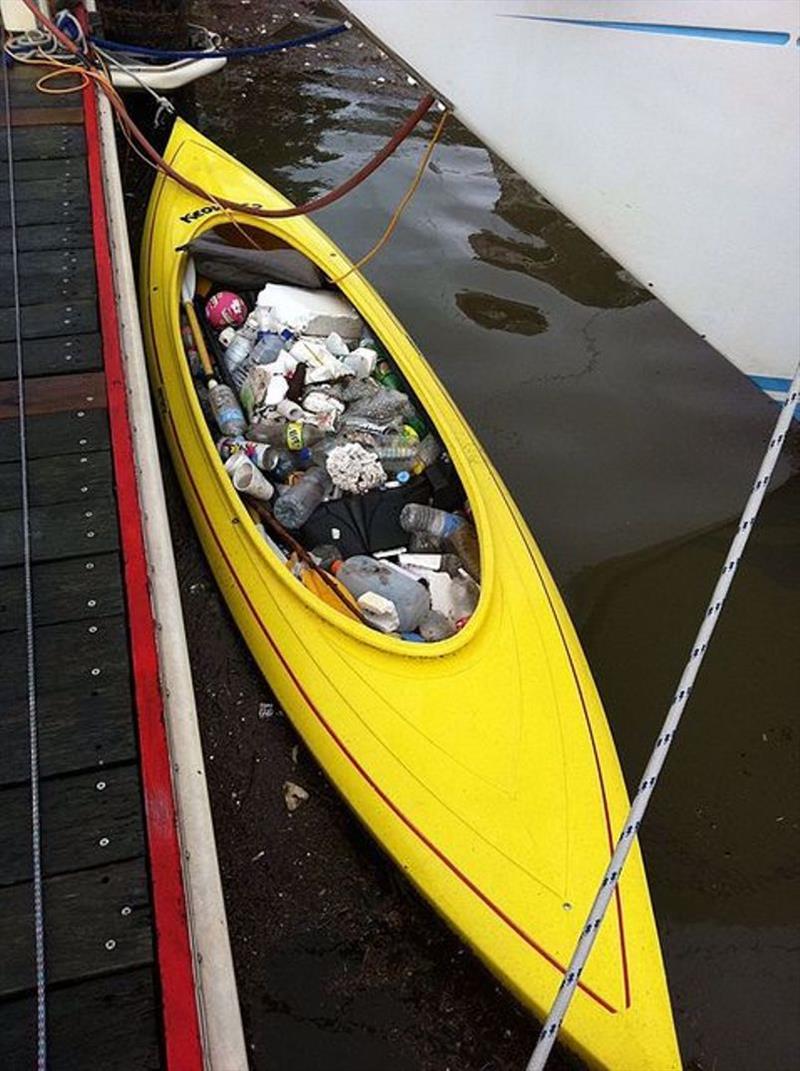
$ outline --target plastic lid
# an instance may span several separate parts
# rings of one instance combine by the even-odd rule
[[[401,484],[407,483],[410,479],[410,475],[408,471],[402,470],[396,474],[396,481]]]

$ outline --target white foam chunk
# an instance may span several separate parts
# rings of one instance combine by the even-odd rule
[[[311,290],[280,284],[268,283],[259,294],[257,303],[259,307],[269,309],[276,320],[296,333],[325,337],[335,333],[343,340],[359,340],[363,330],[363,323],[358,313],[344,298],[332,292],[321,290]]]

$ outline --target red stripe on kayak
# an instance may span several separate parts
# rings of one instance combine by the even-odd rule
[[[195,482],[170,411],[167,411],[173,438],[182,458],[184,469],[189,479],[195,496],[219,551],[227,566],[231,575],[261,630],[306,704],[348,760],[384,803],[407,828],[462,882],[499,918],[527,944],[563,975],[566,971],[566,967],[517,924],[506,912],[496,904],[435,844],[404,813],[373,778],[353,754],[324,715],[315,705],[276,644],[247,591],[241,583],[211,520]],[[615,1014],[618,1010],[584,983],[579,981],[578,986],[591,998],[610,1013]]]
[[[157,652],[129,420],[104,197],[96,100],[91,82],[83,92],[87,155],[98,300],[125,589],[144,801],[162,1008],[166,1064],[169,1071],[200,1071],[203,1063],[173,795],[169,755],[164,721]]]
[[[576,668],[574,664],[554,605],[535,558],[526,544],[526,548],[539,578],[546,596],[563,643],[581,705],[591,743],[602,799],[610,858],[613,854],[615,846],[613,830],[603,773],[593,729],[580,685]],[[631,994],[621,896],[618,884],[614,889],[620,940],[620,949],[626,1008],[631,1007]],[[525,542],[524,533],[513,513],[514,522]]]

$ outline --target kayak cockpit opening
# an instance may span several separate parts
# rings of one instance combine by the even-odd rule
[[[421,405],[392,356],[367,322],[311,260],[263,228],[225,222],[190,242],[180,317],[183,348],[207,424],[229,478],[266,543],[299,581],[332,608],[379,631],[412,642],[434,642],[454,636],[476,610],[480,592],[480,556],[476,530],[461,481],[430,416]]]

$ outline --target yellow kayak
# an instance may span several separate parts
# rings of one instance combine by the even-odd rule
[[[437,643],[402,643],[341,612],[296,579],[263,538],[227,476],[199,404],[181,340],[180,293],[187,257],[179,248],[216,225],[237,223],[272,248],[288,246],[302,253],[332,279],[341,276],[351,263],[307,217],[268,221],[228,213],[159,175],[150,202],[142,247],[141,302],[150,372],[171,454],[197,530],[222,592],[250,650],[288,715],[340,793],[421,892],[518,998],[541,1018],[553,999],[629,804],[610,730],[573,627],[537,546],[502,482],[446,391],[401,325],[361,275],[354,272],[341,283],[342,294],[371,326],[437,429],[469,499],[480,545],[482,583],[478,607],[461,632]],[[620,1071],[670,1071],[681,1068],[666,981],[641,855],[636,846],[563,1026],[563,1039],[591,1065]],[[289,206],[278,192],[184,122],[177,120],[164,156],[172,166],[211,193],[270,208]]]

